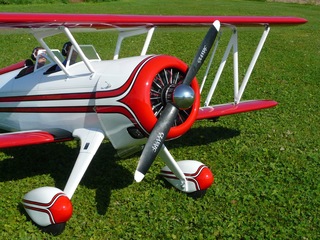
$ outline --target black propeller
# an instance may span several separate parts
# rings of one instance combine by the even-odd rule
[[[190,85],[195,76],[205,60],[210,50],[219,31],[220,27],[220,23],[217,19],[213,24],[204,38],[192,63],[189,68],[185,78],[182,84],[176,87],[174,86],[172,98],[173,101],[168,101],[152,131],[144,148],[137,167],[134,178],[137,182],[141,181],[153,162],[160,150],[164,142],[171,127],[172,127],[180,109],[186,108],[190,107],[193,103],[194,99],[194,92]]]

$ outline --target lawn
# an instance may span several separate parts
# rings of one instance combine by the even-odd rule
[[[204,121],[196,122],[190,131],[182,137],[166,144],[175,159],[196,159],[208,165],[215,175],[215,182],[203,199],[195,200],[169,187],[158,175],[163,163],[157,158],[142,183],[133,182],[133,175],[139,158],[138,154],[126,159],[120,159],[114,156],[116,152],[107,140],[100,148],[72,199],[74,212],[62,235],[55,237],[41,232],[28,220],[20,204],[23,195],[32,189],[43,186],[55,186],[63,189],[78,153],[78,141],[65,143],[6,149],[0,151],[0,239],[194,239],[320,239],[320,143],[319,139],[320,119],[320,108],[318,103],[320,67],[320,6],[254,1],[233,0],[229,1],[203,0],[168,1],[120,0],[107,3],[50,4],[38,5],[2,5],[0,11],[92,13],[203,15],[287,15],[307,18],[309,22],[302,26],[272,28],[266,43],[243,98],[247,99],[260,98],[274,99],[280,104],[272,109],[220,118],[218,122]],[[177,28],[176,29],[157,29],[149,52],[171,54],[189,63],[207,29]],[[4,33],[0,39],[0,68],[29,57],[31,50],[37,44],[33,37],[22,33],[10,34]],[[240,74],[244,74],[256,43],[262,32],[261,28],[241,28],[239,32],[241,69]],[[213,103],[231,101],[232,65],[230,60]],[[83,43],[93,43],[104,57],[113,53],[104,49],[106,43],[113,45],[114,35],[78,35]],[[135,40],[126,53],[135,53]],[[52,45],[61,46],[62,39],[58,41]],[[201,69],[198,78],[203,75],[205,69]]]

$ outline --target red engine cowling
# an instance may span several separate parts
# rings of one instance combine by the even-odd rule
[[[182,83],[188,68],[187,64],[180,60],[174,57],[165,55],[161,55],[152,57],[144,62],[139,66],[137,68],[131,76],[134,83],[128,95],[121,100],[121,102],[127,105],[135,114],[136,119],[137,117],[139,127],[143,130],[146,135],[150,133],[156,123],[158,118],[166,103],[166,100],[164,96],[170,85],[177,85]],[[196,118],[200,104],[200,98],[199,87],[196,78],[192,81],[191,86],[195,93],[195,99],[193,105],[188,109],[180,110],[174,126],[170,130],[167,139],[177,138],[182,135],[190,129]]]

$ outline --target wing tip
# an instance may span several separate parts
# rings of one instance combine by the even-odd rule
[[[213,23],[213,25],[216,29],[218,32],[220,29],[220,25],[221,25],[219,20],[215,20]]]
[[[142,173],[136,170],[135,173],[134,178],[136,182],[141,182],[143,179],[145,175]]]

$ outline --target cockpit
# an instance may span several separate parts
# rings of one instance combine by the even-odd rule
[[[44,73],[45,75],[60,71],[62,70],[57,62],[59,62],[67,69],[72,65],[81,62],[84,58],[88,61],[101,61],[101,59],[93,46],[94,45],[79,45],[82,53],[82,58],[74,46],[71,46],[70,53],[66,57],[66,59],[58,49],[51,49],[51,54],[52,52],[53,57],[49,56],[49,55],[45,49],[39,50],[37,55],[35,59],[35,63],[30,59],[25,60],[28,63],[25,68],[21,70],[15,78],[20,78],[24,76],[37,71],[42,68],[46,66],[50,66]]]
[[[47,58],[50,62],[56,63],[48,69],[44,74],[50,74],[62,70],[57,61],[58,61],[67,69],[72,65],[76,64],[83,61],[83,57],[87,61],[101,61],[100,57],[96,51],[93,45],[79,45],[81,51],[81,55],[79,53],[74,46],[71,46],[71,48],[69,53],[65,58],[62,54],[58,49],[53,49],[51,50],[56,62],[54,62],[48,55]]]

